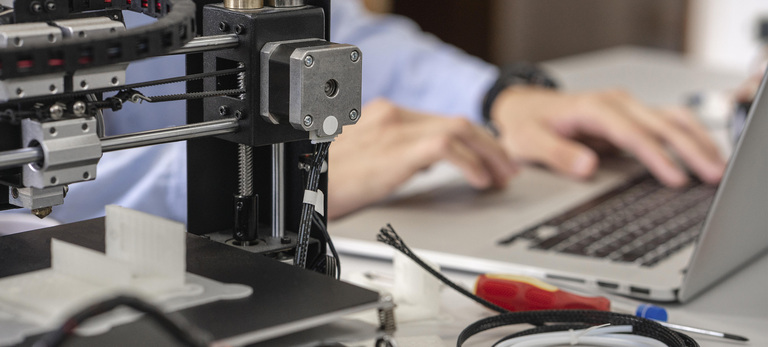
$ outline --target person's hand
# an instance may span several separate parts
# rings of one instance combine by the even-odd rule
[[[566,94],[543,88],[524,86],[515,86],[501,92],[492,106],[491,113],[492,120],[500,134],[500,140],[513,158],[524,161],[542,164],[567,175],[584,179],[594,173],[598,164],[597,146],[587,146],[595,140],[600,144],[607,143],[632,154],[641,162],[664,184],[676,187],[687,183],[688,177],[685,171],[678,166],[667,150],[667,146],[698,176],[705,182],[716,183],[720,181],[725,167],[725,162],[706,130],[690,113],[683,110],[657,110],[646,106],[622,91],[611,91],[576,94]]]
[[[459,168],[471,185],[477,188],[504,187],[517,170],[504,150],[487,131],[462,118],[446,118],[402,109],[385,100],[375,100],[362,108],[362,117],[356,125],[346,128],[330,147],[329,161],[328,217],[333,219],[385,198],[414,174],[441,160],[448,160]]]

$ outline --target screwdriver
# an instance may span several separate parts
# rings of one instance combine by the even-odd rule
[[[610,311],[611,302],[608,298],[600,296],[581,296],[561,289],[553,285],[532,277],[504,274],[484,274],[479,276],[476,281],[474,291],[476,295],[508,310],[515,311],[562,309],[580,309]],[[635,313],[639,317],[651,319],[669,328],[740,341],[748,341],[747,338],[737,335],[675,324],[667,323],[667,313],[665,309],[654,305],[642,304],[636,308]]]

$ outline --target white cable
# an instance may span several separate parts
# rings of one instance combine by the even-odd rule
[[[519,337],[504,341],[498,344],[498,347],[505,347],[512,346],[513,341],[517,343],[524,342],[530,340],[535,340],[541,338],[542,336],[557,337],[566,336],[570,338],[581,336],[589,336],[597,334],[630,332],[632,331],[632,327],[628,325],[622,325],[620,326],[602,326],[581,330],[575,330],[552,332],[521,336]]]
[[[659,341],[651,338],[637,335],[627,334],[620,334],[632,332],[632,326],[624,325],[626,326],[609,326],[599,327],[582,330],[574,330],[558,332],[543,333],[518,337],[504,341],[498,344],[498,347],[537,347],[571,345],[581,345],[615,347],[666,347],[666,345]]]

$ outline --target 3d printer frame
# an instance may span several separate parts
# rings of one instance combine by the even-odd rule
[[[25,207],[44,218],[55,205],[64,203],[68,185],[97,178],[97,163],[103,152],[184,140],[188,141],[188,259],[206,258],[207,262],[194,262],[189,270],[226,281],[246,283],[254,287],[254,295],[240,303],[214,303],[180,312],[193,321],[214,323],[210,330],[218,338],[240,337],[239,343],[248,343],[328,322],[355,310],[376,307],[392,312],[391,302],[380,302],[377,294],[336,281],[332,257],[327,257],[322,213],[325,201],[327,162],[328,143],[346,126],[359,120],[362,54],[355,46],[329,43],[330,0],[272,0],[269,6],[241,7],[246,1],[229,1],[225,4],[179,0],[112,0],[83,2],[62,0],[16,0],[12,8],[0,8],[0,194],[0,209]],[[0,253],[0,278],[41,268],[51,260],[44,246],[53,234],[97,250],[102,247],[96,234],[103,230],[101,219],[2,237],[2,246],[12,251]],[[124,102],[178,100],[187,99],[187,125],[109,137],[104,137],[100,109],[119,110]],[[124,84],[127,62],[167,54],[186,54],[187,75],[168,80],[187,81],[187,94],[150,98],[133,89],[153,83]],[[131,10],[159,18],[157,22],[137,29],[123,30],[121,10]],[[276,321],[264,318],[263,307],[292,312]],[[270,260],[263,264],[264,255],[332,276],[320,276]],[[274,294],[289,283],[303,283],[288,296]],[[123,336],[142,327],[142,319],[111,336]],[[345,297],[320,303],[322,295],[343,292]],[[382,325],[379,335],[391,333],[392,325]],[[263,275],[282,278],[277,282],[258,279]],[[17,249],[31,245],[21,256]],[[105,339],[77,340],[88,343]]]

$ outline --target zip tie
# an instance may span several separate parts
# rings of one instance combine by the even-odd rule
[[[317,191],[305,190],[303,199],[303,203],[313,205],[316,212],[317,212],[324,217],[324,209],[325,211],[324,202],[325,199],[323,191],[318,189]]]

